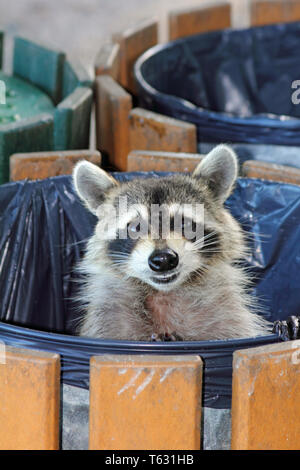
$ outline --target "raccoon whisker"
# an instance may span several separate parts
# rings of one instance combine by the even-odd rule
[[[117,252],[113,252],[109,254],[110,257],[121,258],[128,258],[128,254],[127,253]]]
[[[211,238],[213,238],[216,234],[217,236],[217,232],[215,231],[213,231],[211,232],[195,242],[198,242],[207,241]]]
[[[125,264],[126,261],[127,263],[128,257],[129,256],[124,253],[110,253],[110,255],[109,255],[112,260],[113,263],[121,263]]]
[[[199,240],[195,242],[193,242],[193,247],[198,250],[199,249],[205,246],[210,246],[208,245],[214,244],[214,242],[207,244],[203,241],[205,240]]]
[[[206,250],[203,250],[206,254],[207,252],[212,253],[222,253],[226,254],[227,253],[231,253],[231,251],[229,250],[217,250],[210,249]]]
[[[246,238],[253,238],[258,237],[271,238],[272,235],[270,234],[266,234],[258,232],[244,232],[243,235]]]
[[[204,236],[204,237],[202,238],[207,239],[217,234],[217,232],[215,231],[211,231],[211,232]]]
[[[201,243],[195,243],[193,244],[193,248],[195,251],[199,251],[199,249],[204,248],[202,249],[206,249],[206,247],[213,246],[215,245],[215,242],[212,242],[207,244],[203,242]]]
[[[113,259],[111,263],[113,264],[111,265],[125,265],[126,263],[127,262],[123,259]]]
[[[268,243],[269,243],[269,239],[263,239],[259,238],[256,237],[257,234],[251,234],[248,236],[244,236],[245,241],[248,243],[253,243],[257,242],[261,244]],[[269,238],[272,236],[270,235],[268,238]]]
[[[209,239],[215,236],[216,234],[217,236],[217,232],[215,231],[212,232],[207,235],[206,235],[198,240],[197,239],[194,243],[195,245],[200,244],[204,243],[203,242],[210,241],[212,240],[209,240]]]
[[[115,258],[114,260],[113,258],[112,264],[116,264],[114,265],[121,264],[126,264],[126,260],[124,259],[119,258]]]
[[[212,241],[209,243],[204,243],[204,247],[213,246],[211,245],[216,245],[216,241]]]
[[[270,238],[272,235],[268,233],[259,232],[255,232],[255,233],[251,231],[253,229],[253,225],[251,225],[249,224],[248,226],[244,224],[242,225],[250,229],[249,231],[244,230],[243,235],[245,237],[253,237],[257,236],[266,238]]]

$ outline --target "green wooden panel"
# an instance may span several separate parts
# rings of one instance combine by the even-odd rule
[[[13,66],[13,74],[21,77],[40,87],[43,90],[51,97],[55,104],[59,102],[62,96],[62,91],[63,69],[65,59],[65,55],[63,52],[54,50],[32,42],[23,38],[17,37],[14,43]]]
[[[77,87],[71,95],[70,95],[57,106],[54,116],[54,146],[55,150],[72,149],[85,149],[89,148],[89,141],[90,123],[92,103],[93,93],[91,89],[86,87]]]
[[[0,184],[9,181],[9,158],[13,153],[22,152],[30,152],[52,150],[53,148],[53,129],[54,125],[53,120],[53,115],[44,113],[32,118],[0,126]]]
[[[63,99],[65,98],[75,90],[77,86],[82,86],[92,88],[93,86],[93,80],[86,68],[82,66],[79,62],[74,61],[66,60],[64,64],[63,77],[62,95]]]

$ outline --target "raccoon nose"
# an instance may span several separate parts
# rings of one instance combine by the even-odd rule
[[[162,272],[168,271],[174,269],[178,264],[179,258],[177,253],[170,249],[166,249],[164,250],[155,250],[148,259],[148,263],[150,267],[153,271]]]

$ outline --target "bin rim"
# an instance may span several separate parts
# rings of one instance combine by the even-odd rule
[[[222,349],[241,348],[249,346],[249,342],[255,346],[272,343],[280,340],[279,336],[274,333],[267,335],[261,336],[221,340],[191,341],[165,342],[155,342],[103,339],[87,337],[83,337],[62,333],[50,332],[4,322],[0,321],[0,341],[2,333],[12,338],[16,334],[20,338],[45,341],[66,346],[79,346],[80,349],[86,347],[99,347],[99,352],[102,348],[112,350],[116,349],[127,354],[143,352],[147,353],[152,352],[159,352],[188,353],[192,351],[207,350],[219,348]]]

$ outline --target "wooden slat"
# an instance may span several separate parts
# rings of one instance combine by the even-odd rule
[[[0,146],[1,150],[0,155],[0,184],[9,181],[9,158],[13,153],[43,151],[48,150],[53,148],[53,130],[54,126],[53,117],[51,114],[46,114],[42,115],[39,115],[33,118],[29,118],[0,126]]]
[[[175,11],[171,11],[169,14],[169,39],[174,40],[178,38],[185,37],[196,34],[227,28],[231,26],[231,5],[228,3],[221,3],[214,6],[203,8],[193,8],[185,10]]]
[[[72,93],[73,93],[77,86],[81,86],[93,89],[94,79],[87,68],[83,66],[81,62],[77,59],[72,58],[71,60],[69,59],[64,62],[63,76],[62,93],[62,99],[64,99]]]
[[[93,100],[93,91],[88,87],[78,86],[75,90],[62,101],[58,105],[55,109],[54,116],[54,147],[56,150],[75,149],[84,149],[89,148],[90,126],[91,115]]]
[[[5,450],[54,450],[59,448],[59,401],[60,379],[60,364],[58,355],[46,352],[24,349],[5,347],[5,355],[3,361],[3,353],[0,365],[0,449]]]
[[[54,50],[51,46],[38,44],[27,39],[19,37],[16,37],[14,41],[13,64],[13,74],[23,78],[31,83],[36,85],[47,93],[53,100],[55,104],[59,103],[62,97],[62,88],[65,53],[58,50]]]
[[[125,172],[127,165],[127,156],[129,152],[129,113],[132,107],[132,98],[113,78],[108,75],[97,76],[95,81],[96,85],[96,126],[97,148],[109,155],[109,164],[120,170]]]
[[[276,23],[296,21],[300,20],[300,0],[286,0],[264,1],[255,1],[255,0],[251,2],[251,25],[256,26]]]
[[[173,172],[192,172],[200,162],[204,156],[198,154],[169,152],[149,151],[143,150],[145,151],[131,151],[128,156],[127,165],[127,171],[160,171],[164,172],[168,171]]]
[[[133,108],[129,115],[130,125],[130,150],[154,150],[170,152],[176,152],[197,153],[197,143],[196,126],[190,123],[172,118],[140,108]]]
[[[25,179],[29,179],[33,180],[38,179],[42,179],[55,176],[62,175],[72,174],[74,165],[79,161],[84,159],[100,166],[101,162],[101,156],[100,152],[92,150],[74,150],[72,151],[61,151],[39,152],[13,154],[10,158],[10,180],[15,181]]]
[[[233,367],[232,423],[232,450],[300,450],[300,408],[299,404],[300,388],[300,341],[291,341],[289,342],[276,344],[246,350],[242,350],[234,352]]]
[[[299,185],[300,185],[300,169],[283,165],[279,165],[260,161],[249,160],[249,161],[244,162],[242,171],[243,171],[243,177],[258,178],[269,180],[278,181]]]
[[[196,356],[117,356],[106,355],[91,358],[90,370],[90,449],[123,450],[181,449],[196,450],[200,448],[201,394],[202,364],[201,359]]]
[[[95,61],[95,75],[104,75],[102,74],[110,75],[114,80],[118,81],[119,74],[120,70],[120,45],[116,43],[105,43],[100,49]]]
[[[146,20],[135,27],[128,29],[122,33],[113,36],[113,41],[119,43],[120,47],[120,68],[119,83],[131,93],[136,94],[136,86],[133,71],[134,64],[137,59],[144,51],[157,44],[158,40],[158,23],[154,20]]]

